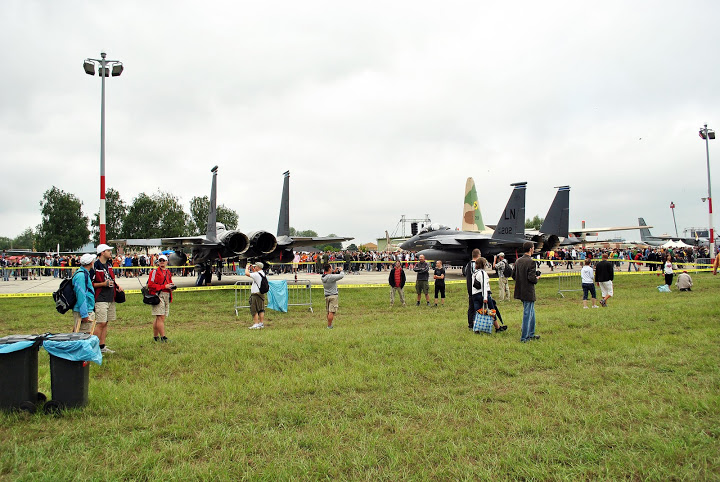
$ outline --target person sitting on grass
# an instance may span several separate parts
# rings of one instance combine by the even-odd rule
[[[692,279],[687,271],[683,271],[678,277],[676,283],[676,287],[681,291],[691,291],[693,283]]]

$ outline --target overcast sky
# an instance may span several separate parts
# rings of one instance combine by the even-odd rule
[[[705,123],[720,131],[719,2],[636,1],[382,2],[294,1],[256,2],[136,1],[113,2],[5,0],[0,5],[0,157],[3,172],[0,193],[0,235],[12,237],[40,223],[39,200],[54,185],[81,198],[86,216],[99,210],[100,78],[86,75],[81,66],[86,57],[99,58],[101,50],[124,63],[123,75],[106,81],[106,186],[115,188],[128,203],[141,192],[169,191],[180,197],[187,210],[191,197],[209,194],[212,167],[219,164],[218,201],[239,212],[241,230],[276,230],[283,171],[291,170],[291,227],[354,237],[359,245],[394,231],[402,214],[460,227],[466,177],[475,177],[484,221],[494,225],[516,181],[528,181],[526,216],[545,215],[558,185],[571,185],[570,227],[633,225],[642,215],[656,234],[674,232],[670,201],[674,201],[678,229],[708,225],[706,152],[697,130]],[[720,180],[720,147],[710,142],[711,172]],[[638,232],[627,232],[626,239],[639,239]]]

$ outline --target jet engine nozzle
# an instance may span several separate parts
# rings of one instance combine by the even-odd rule
[[[184,266],[187,261],[187,256],[184,252],[180,251],[173,252],[175,253],[170,253],[168,257],[168,266]]]
[[[543,248],[545,244],[546,238],[540,235],[534,235],[532,238],[532,242],[535,243],[535,250],[540,252]]]
[[[239,255],[244,253],[250,248],[250,242],[248,236],[241,232],[237,231],[225,231],[219,235],[219,239],[224,245],[226,249],[235,254]]]
[[[560,244],[560,240],[558,236],[553,234],[553,235],[548,236],[545,241],[545,245],[548,250],[555,250]]]
[[[257,254],[268,254],[274,251],[277,246],[277,242],[276,238],[272,233],[265,231],[256,231],[248,234],[251,250]]]

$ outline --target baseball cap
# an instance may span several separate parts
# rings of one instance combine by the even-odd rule
[[[504,252],[500,252],[498,255],[499,257],[503,257],[505,256]]]
[[[259,262],[257,262],[252,265],[256,267],[256,268],[263,269],[264,266],[263,263]]]
[[[96,257],[97,256],[91,255],[93,254],[86,253],[81,256],[80,260],[81,266],[85,266],[89,265],[93,263]]]
[[[158,260],[163,260],[167,261],[168,259],[166,255],[162,254],[158,257]]]
[[[113,248],[106,244],[100,244],[97,248],[96,252],[99,254],[106,250],[112,250]]]

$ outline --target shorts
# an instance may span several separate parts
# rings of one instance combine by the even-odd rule
[[[249,303],[250,307],[250,311],[253,316],[257,314],[261,313],[265,311],[265,295],[261,293],[252,293],[250,297],[250,301]]]
[[[84,333],[89,332],[93,322],[96,318],[96,314],[93,312],[88,313],[88,322],[83,323],[81,320],[80,313],[73,310],[73,317],[74,323],[73,327],[78,325],[79,320],[80,324],[79,332]]]
[[[416,281],[416,294],[420,295],[421,293],[427,295],[429,294],[429,283],[426,279],[425,281]]]
[[[599,283],[601,290],[601,292],[604,299],[607,296],[613,297],[613,282],[611,281],[605,281]]]
[[[582,283],[583,295],[583,300],[588,300],[588,293],[589,293],[592,299],[596,299],[596,293],[595,284],[593,283]]]
[[[434,285],[435,287],[435,294],[434,298],[438,298],[438,294],[443,300],[445,297],[445,284],[436,282]]]
[[[338,295],[331,295],[325,297],[326,303],[326,311],[329,313],[336,313],[338,309],[339,305],[338,299]]]
[[[97,323],[105,323],[109,321],[116,321],[116,302],[96,302],[95,307],[95,311],[97,319]]]
[[[157,293],[160,300],[160,303],[156,305],[152,305],[152,310],[151,314],[157,316],[169,316],[170,300],[170,293],[161,291]]]

